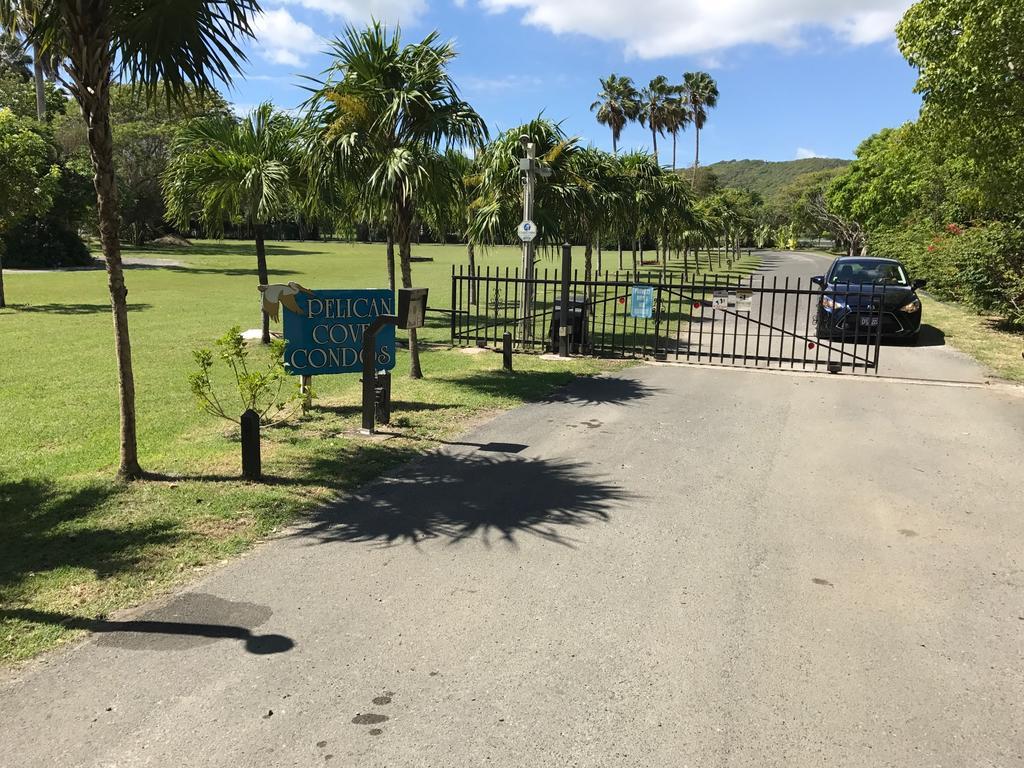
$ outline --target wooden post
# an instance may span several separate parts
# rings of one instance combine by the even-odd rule
[[[302,375],[300,381],[300,393],[302,396],[302,411],[304,415],[308,412],[311,407],[312,399],[312,375]]]
[[[256,481],[261,480],[260,421],[259,414],[249,408],[241,417],[242,474],[244,478]]]
[[[513,372],[512,352],[513,340],[511,332],[506,332],[503,334],[502,345],[503,369],[507,372]]]

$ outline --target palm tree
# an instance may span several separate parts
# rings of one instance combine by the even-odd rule
[[[53,59],[61,64],[56,76],[77,101],[86,124],[96,192],[100,240],[106,264],[115,331],[115,346],[118,365],[120,419],[120,443],[119,478],[131,479],[143,476],[138,459],[134,384],[125,286],[118,235],[119,221],[110,118],[110,83],[121,75],[137,83],[154,95],[159,91],[171,98],[181,98],[189,84],[204,89],[212,89],[216,81],[229,82],[245,57],[237,38],[252,37],[251,20],[260,10],[257,0],[194,0],[188,3],[173,3],[162,0],[49,0],[41,4],[28,40],[43,60]],[[0,24],[10,29],[23,4],[17,0],[0,0]]]
[[[634,277],[638,277],[638,268],[637,249],[642,246],[643,238],[649,231],[652,219],[652,213],[656,203],[657,179],[663,171],[653,156],[643,151],[636,151],[624,155],[620,162],[626,199],[624,203],[625,208],[622,227],[632,240],[632,256]],[[641,250],[640,261],[643,255]]]
[[[709,109],[716,108],[719,92],[715,81],[708,72],[686,72],[684,76],[683,88],[690,106],[695,132],[695,158],[693,172],[693,185],[696,185],[697,170],[699,166],[700,133],[706,122]]]
[[[656,164],[658,164],[658,153],[657,138],[659,134],[663,135],[668,126],[668,122],[666,110],[666,101],[671,97],[672,89],[665,76],[659,75],[650,81],[649,85],[640,92],[638,119],[641,125],[647,126],[651,132],[653,147],[653,157]]]
[[[613,153],[617,155],[617,146],[622,131],[626,124],[637,118],[639,109],[639,95],[630,77],[626,76],[621,77],[613,73],[607,78],[600,78],[601,91],[590,107],[591,112],[596,110],[596,118],[599,123],[610,127],[613,141]]]
[[[319,136],[319,147],[311,153],[312,196],[317,196],[344,181],[356,185],[362,196],[375,205],[387,206],[393,239],[399,250],[403,287],[412,287],[411,264],[411,241],[413,222],[420,209],[452,193],[451,169],[442,152],[442,145],[478,145],[487,138],[485,121],[460,96],[447,68],[456,55],[452,42],[440,43],[437,31],[428,34],[421,42],[402,46],[399,28],[392,34],[377,21],[362,31],[351,26],[329,46],[333,60],[308,103],[310,118]],[[422,377],[415,329],[409,329],[410,374],[414,379]]]
[[[567,137],[560,125],[541,116],[530,122],[504,131],[483,149],[478,158],[478,168],[475,184],[476,195],[471,204],[474,212],[471,230],[477,243],[504,244],[510,242],[522,217],[522,183],[519,161],[523,157],[522,136],[534,144],[537,157],[541,164],[552,171],[551,176],[538,183],[535,192],[534,220],[537,225],[538,236],[535,243],[542,247],[560,245],[571,233],[573,206],[578,189],[568,172],[568,164],[578,150],[576,137]]]
[[[686,126],[692,121],[693,116],[687,103],[684,99],[683,86],[672,86],[664,104],[665,129],[672,135],[672,170],[676,170],[677,144],[677,138],[680,131],[685,130]]]
[[[225,221],[241,220],[253,229],[259,282],[265,286],[269,281],[265,244],[266,227],[276,219],[286,215],[305,197],[301,175],[300,131],[297,122],[283,113],[275,111],[271,103],[262,103],[245,120],[223,115],[195,119],[185,124],[171,144],[171,159],[162,177],[169,219],[184,229],[196,214],[208,234],[222,235]],[[264,311],[262,315],[262,342],[270,344],[269,317]]]

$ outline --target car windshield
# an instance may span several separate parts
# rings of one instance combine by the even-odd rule
[[[839,284],[850,283],[855,284],[898,285],[905,286],[909,284],[905,271],[899,263],[875,261],[843,261],[832,272],[829,279],[830,284]]]

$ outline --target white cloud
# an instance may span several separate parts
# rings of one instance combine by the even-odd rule
[[[706,54],[748,44],[765,44],[785,49],[800,47],[808,30],[823,29],[849,44],[862,45],[883,41],[892,37],[894,25],[914,0],[713,0],[648,0],[640,5],[620,0],[478,0],[481,6],[493,12],[519,12],[526,23],[545,28],[557,33],[579,33],[601,39],[623,41],[628,54],[644,58],[678,55]]]
[[[541,87],[546,81],[538,76],[531,76],[512,74],[496,77],[484,77],[471,74],[459,76],[458,81],[462,89],[469,93],[488,93],[496,91],[520,90]]]
[[[821,157],[823,155],[812,149],[804,147],[798,147],[795,154],[795,159],[805,159]]]
[[[330,16],[352,22],[364,22],[373,18],[389,24],[400,22],[404,25],[415,23],[427,9],[427,0],[283,0],[283,1],[303,6],[308,9],[321,12]]]
[[[323,49],[323,40],[307,25],[294,19],[286,9],[267,10],[255,20],[254,29],[258,49],[265,58],[273,63],[293,67],[301,66],[304,62],[304,57]]]

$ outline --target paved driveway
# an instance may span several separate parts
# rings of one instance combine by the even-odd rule
[[[1024,765],[1024,522],[1019,461],[1024,438],[1024,396],[1010,388],[933,386],[854,378],[646,365],[613,377],[578,382],[556,398],[509,413],[251,554],[157,607],[93,625],[94,639],[19,672],[0,685],[0,766],[131,766],[603,766],[912,767]]]

